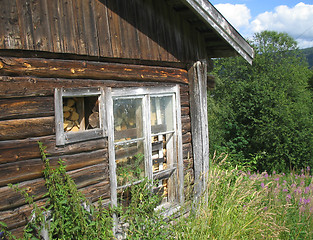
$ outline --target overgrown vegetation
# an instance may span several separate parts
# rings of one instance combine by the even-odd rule
[[[302,168],[313,165],[313,115],[312,92],[309,87],[309,80],[312,76],[312,72],[308,67],[305,57],[298,51],[296,41],[284,33],[266,31],[254,35],[253,45],[256,55],[252,66],[248,65],[241,57],[216,60],[215,65],[215,73],[217,77],[216,89],[209,93],[209,106],[210,145],[211,151],[228,152],[233,166],[249,166],[251,170],[270,171],[289,171]]]
[[[46,205],[40,207],[35,203],[32,198],[25,189],[21,189],[17,186],[10,186],[14,189],[19,192],[24,196],[27,203],[33,207],[32,218],[28,223],[24,230],[24,239],[40,239],[44,235],[50,239],[109,239],[113,237],[111,212],[102,207],[101,198],[96,206],[90,204],[87,200],[78,190],[74,182],[66,172],[64,162],[59,159],[59,165],[54,169],[51,168],[49,160],[45,152],[45,148],[39,141],[39,147],[45,167],[43,172],[48,192],[45,197],[47,197]],[[13,236],[7,236],[13,238]]]
[[[151,193],[151,183],[146,180],[131,188],[131,201],[128,207],[120,207],[114,210],[123,224],[127,239],[229,239],[313,239],[313,185],[310,167],[303,170],[298,174],[294,173],[289,174],[272,172],[253,173],[236,168],[232,168],[227,155],[221,155],[211,166],[208,176],[208,182],[200,202],[195,207],[187,216],[182,214],[179,218],[174,218],[169,221],[165,221],[160,211],[154,211],[160,200],[159,195]],[[61,201],[52,206],[53,200],[49,197],[51,203],[44,208],[35,207],[36,219],[27,226],[24,239],[39,239],[39,234],[43,226],[49,230],[50,239],[114,239],[111,231],[112,223],[112,211],[91,207],[90,211],[86,210],[81,204],[87,200],[78,192],[75,186],[70,183],[72,195],[75,199],[65,201],[61,195],[66,192],[67,187],[60,183],[56,185],[63,189],[57,198]],[[49,178],[68,179],[65,175],[63,163],[59,163],[63,166],[51,171],[60,176]],[[51,209],[50,227],[43,214]],[[66,221],[60,220],[65,226],[58,225],[55,216],[62,218],[67,215]],[[83,228],[79,229],[72,228],[74,221]],[[81,223],[77,223],[75,218],[80,219]],[[75,205],[79,210],[71,208]],[[34,204],[30,198],[29,203]],[[6,227],[2,224],[0,228]]]

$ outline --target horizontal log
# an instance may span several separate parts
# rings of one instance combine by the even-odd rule
[[[183,144],[183,159],[193,158],[192,157],[192,147],[191,143],[185,143],[187,144]]]
[[[0,99],[0,110],[1,114],[0,116],[0,120],[17,118],[17,119],[33,117],[54,116],[54,100],[52,96],[50,97],[36,97],[24,98],[4,99]]]
[[[40,118],[32,118],[12,120],[8,120],[0,121],[0,140],[21,139],[29,137],[36,137],[54,134],[55,130],[55,126],[54,117],[42,117]]]
[[[14,184],[19,182],[41,177],[43,174],[44,165],[41,159],[32,159],[28,160],[10,163],[2,164],[0,170],[0,187],[10,183]],[[86,152],[70,155],[63,155],[61,158],[65,163],[67,171],[78,169],[96,164],[108,162],[107,150],[98,150],[93,152]],[[58,165],[59,156],[49,156],[51,166],[54,167]]]
[[[182,135],[182,140],[183,144],[188,143],[190,143],[192,139],[191,134],[192,133],[188,132]]]
[[[181,95],[181,105],[182,107],[186,106],[190,106],[190,99],[189,94],[187,95]]]
[[[87,141],[66,145],[63,147],[57,147],[56,144],[54,135],[50,136],[47,136],[35,138],[31,138],[20,140],[14,140],[0,141],[0,164],[5,163],[20,161],[31,159],[40,158],[40,153],[38,145],[38,141],[42,142],[45,147],[47,147],[45,152],[53,156],[57,156],[82,152],[93,151],[101,149],[107,149],[107,139],[105,138],[94,140]]]
[[[172,84],[155,82],[146,82],[124,81],[102,80],[78,79],[65,79],[47,78],[25,77],[16,77],[0,76],[0,98],[12,98],[16,97],[37,96],[53,96],[55,88],[62,88],[60,87],[69,88],[96,87],[102,86],[103,87],[123,87],[162,86],[172,86]]]
[[[181,108],[181,114],[182,116],[187,115],[189,115],[190,111],[190,108],[188,106],[184,106],[182,107]]]
[[[72,178],[75,182],[78,188],[82,188],[103,182],[109,182],[108,175],[108,163],[102,163],[77,170],[73,171],[69,171],[68,173]],[[25,201],[21,194],[16,192],[7,186],[0,188],[0,210],[2,211],[10,209],[15,208],[24,204],[25,204]],[[20,189],[26,189],[31,196],[36,200],[42,199],[45,194],[47,190],[45,186],[45,182],[43,178],[39,178],[34,180],[23,182],[18,185]],[[89,197],[92,197],[92,194],[90,193]]]
[[[27,204],[23,205],[23,206],[16,208],[13,210],[0,211],[0,221],[5,223],[7,226],[8,230],[14,229],[25,226],[26,225],[29,218],[33,209],[33,207]],[[36,201],[36,206],[40,207],[44,205],[47,199],[45,198],[40,200]]]
[[[101,196],[101,199],[106,199],[110,197],[110,182],[108,181],[103,181],[94,185],[91,185],[87,187],[80,189],[81,192],[85,195],[88,200],[89,201],[93,203],[94,202],[98,201],[98,200]]]
[[[46,59],[38,58],[27,58],[5,57],[0,57],[0,74],[7,75],[29,76],[63,78],[71,78],[73,79],[78,78],[99,79],[104,80],[106,79],[136,81],[155,81],[159,82],[188,83],[187,71],[183,69],[164,67],[150,66],[127,64],[122,64],[98,62],[74,60]]]

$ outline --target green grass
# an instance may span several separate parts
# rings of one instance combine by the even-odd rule
[[[313,212],[313,190],[312,177],[310,174],[310,169],[304,170],[299,174],[270,173],[254,173],[246,172],[236,169],[224,169],[223,162],[219,164],[212,164],[208,176],[208,181],[206,190],[203,195],[201,200],[194,212],[187,217],[179,219],[175,226],[176,238],[179,239],[313,239],[313,220],[312,216]]]

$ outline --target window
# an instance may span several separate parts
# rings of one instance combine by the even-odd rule
[[[138,183],[145,177],[152,180],[156,186],[154,190],[163,196],[162,205],[168,204],[179,203],[183,198],[183,177],[181,132],[180,109],[179,86],[174,87],[160,88],[134,88],[112,89],[108,88],[106,94],[108,104],[107,109],[110,165],[111,193],[112,204],[116,205],[118,200],[127,201],[127,194],[125,194],[125,189],[132,184]]]
[[[76,142],[103,137],[105,133],[104,126],[104,91],[100,88],[91,88],[69,89],[58,88],[60,89],[55,89],[55,108],[56,130],[56,145],[63,145]]]

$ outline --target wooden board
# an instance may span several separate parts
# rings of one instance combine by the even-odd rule
[[[0,186],[3,186],[9,183],[17,183],[23,181],[34,179],[42,176],[43,167],[43,163],[41,159],[33,159],[29,160],[21,161],[10,163],[2,164],[0,170],[0,175],[1,177],[0,182]],[[84,152],[76,154],[70,155],[63,155],[62,157],[56,156],[50,156],[50,163],[52,166],[56,166],[60,158],[65,162],[67,171],[81,168],[92,165],[101,163],[107,160],[107,150],[98,150],[93,152]]]
[[[54,99],[51,97],[32,97],[28,98],[24,98],[6,99],[0,99],[0,113],[1,111],[0,120],[14,119],[29,118],[44,116],[54,116]]]
[[[134,65],[93,62],[89,61],[51,59],[29,58],[0,57],[0,74],[6,75],[23,76],[28,75],[40,77],[48,77],[77,78],[98,79],[103,80],[107,79],[114,80],[141,81],[171,82],[176,83],[188,83],[188,78],[187,71],[182,69],[165,67]]]
[[[41,117],[39,118],[17,119],[0,121],[0,140],[21,139],[29,137],[37,137],[41,136],[50,135],[54,133],[55,124],[54,119],[54,117]]]

